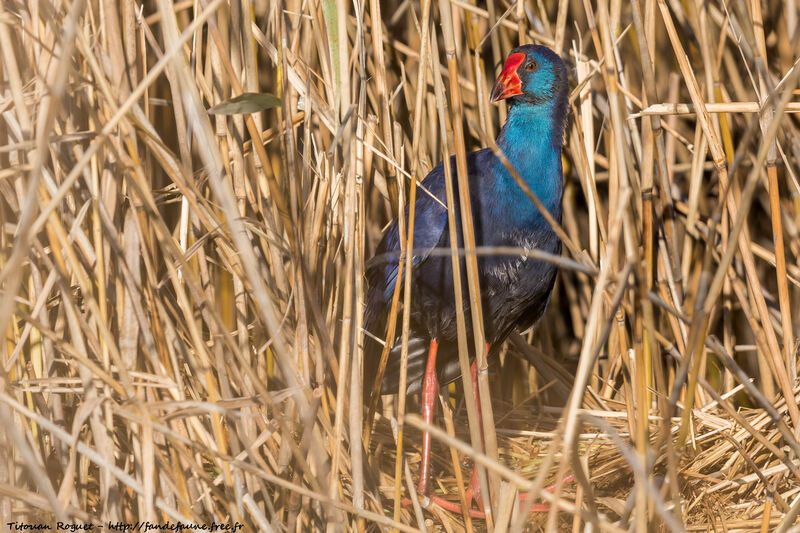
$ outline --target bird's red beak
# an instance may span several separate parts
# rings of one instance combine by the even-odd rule
[[[525,59],[525,54],[521,53],[512,53],[506,60],[504,67],[493,88],[491,95],[491,102],[497,102],[513,96],[522,94],[521,83],[517,70]]]

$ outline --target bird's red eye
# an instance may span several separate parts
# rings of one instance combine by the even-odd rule
[[[537,67],[537,65],[535,61],[530,61],[525,65],[526,70],[531,71],[535,70]]]

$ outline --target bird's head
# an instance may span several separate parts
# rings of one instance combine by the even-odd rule
[[[508,98],[510,104],[520,104],[537,105],[555,102],[566,98],[568,90],[568,77],[567,70],[562,60],[557,54],[547,47],[538,45],[524,45],[511,50],[491,93],[491,102],[498,102]]]

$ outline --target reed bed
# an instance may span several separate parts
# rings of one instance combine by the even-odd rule
[[[242,523],[246,531],[797,531],[800,509],[800,424],[797,338],[800,324],[800,105],[800,4],[795,0],[518,0],[352,0],[149,0],[1,0],[0,5],[0,327],[6,338],[0,345],[0,515],[6,524]],[[413,489],[419,463],[418,397],[385,397],[369,424],[362,398],[362,319],[366,265],[387,222],[425,189],[415,186],[443,158],[490,145],[505,117],[505,107],[490,105],[487,94],[510,48],[530,41],[553,47],[568,60],[571,72],[570,116],[564,143],[565,190],[560,275],[546,314],[534,331],[514,334],[480,383],[483,412],[492,415],[482,450],[469,388],[458,383],[444,391],[434,438],[434,493],[460,506],[473,460],[487,482],[492,512],[485,520],[420,502]],[[469,295],[479,288],[468,260]],[[515,250],[467,250],[461,253],[522,253]],[[410,291],[397,295],[400,314]]]

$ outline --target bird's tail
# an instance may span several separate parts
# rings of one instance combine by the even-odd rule
[[[408,339],[407,388],[407,394],[415,394],[421,391],[430,345],[430,337],[416,334],[412,331]],[[458,358],[458,348],[457,343],[450,341],[440,341],[437,350],[437,375],[441,386],[456,380],[461,375]],[[398,392],[402,365],[402,338],[398,335],[388,354],[387,362],[380,389],[380,394],[394,394]],[[373,357],[367,358],[367,353],[365,349],[365,373],[364,382],[365,394],[369,396],[368,387],[371,391],[377,377],[378,366],[380,359],[382,346],[376,341],[372,341],[378,348]]]

